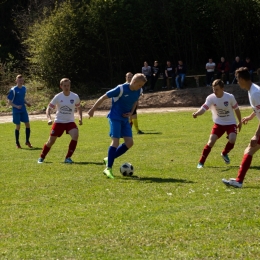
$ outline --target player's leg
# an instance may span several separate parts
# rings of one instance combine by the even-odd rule
[[[21,123],[20,117],[20,113],[13,113],[13,123],[16,125],[15,130],[15,139],[17,148],[21,148],[19,140],[20,130],[20,121]]]
[[[65,158],[65,163],[73,163],[73,160],[72,162],[71,158],[76,148],[78,140],[79,132],[77,127],[75,123],[68,123],[71,124],[75,124],[75,127],[67,131],[67,133],[71,136],[71,140],[69,145],[67,154]]]
[[[137,116],[137,112],[136,109],[137,111],[137,107],[133,113],[132,118],[131,116],[133,124],[137,132],[137,134],[144,134],[144,132],[139,129],[138,120]]]
[[[214,124],[209,138],[208,142],[204,148],[202,153],[201,157],[197,166],[197,168],[201,168],[203,167],[206,160],[208,156],[211,151],[212,148],[217,140],[224,134],[225,130],[221,125],[215,124]]]
[[[236,141],[237,133],[237,126],[234,124],[235,125],[231,125],[225,126],[227,134],[228,134],[227,139],[228,137],[228,141],[226,145],[221,154],[222,157],[226,164],[229,164],[230,162],[230,158],[229,160],[228,154],[234,147]]]
[[[250,167],[252,160],[253,156],[260,148],[260,140],[258,140],[258,144],[253,147],[251,147],[250,143],[246,149],[245,149],[243,158],[242,159],[237,176],[237,178],[230,178],[229,180],[223,179],[222,180],[223,183],[228,186],[232,186],[237,188],[241,188],[243,184],[244,179],[248,170]]]
[[[114,178],[112,171],[113,164],[115,159],[117,147],[119,146],[119,142],[121,135],[122,137],[121,128],[121,121],[117,120],[112,120],[109,118],[110,133],[109,134],[111,138],[111,143],[108,149],[108,155],[105,159],[104,157],[104,163],[106,164],[106,168],[103,172],[103,174],[112,179]],[[130,128],[131,131],[131,129],[130,125],[128,121],[126,121]]]
[[[30,142],[30,131],[31,133],[30,128],[29,117],[27,111],[26,111],[22,113],[20,113],[20,121],[24,123],[25,125],[25,134],[26,138],[25,145],[26,145],[30,148],[32,148],[32,146]]]
[[[30,125],[29,121],[25,123],[25,130],[26,140],[25,144],[30,148],[33,148],[30,142],[30,133],[31,133],[30,129]]]
[[[40,158],[38,159],[38,163],[42,163],[50,150],[52,146],[55,142],[57,138],[61,136],[65,130],[64,124],[54,123],[52,126],[50,134],[48,141],[44,144],[42,151],[40,155]]]
[[[124,141],[125,142],[118,146],[115,154],[115,158],[116,158],[122,155],[129,149],[133,146],[134,142],[133,141],[131,128],[130,128],[128,123],[127,122],[123,122],[125,123],[122,123],[122,132],[121,130],[123,137]]]

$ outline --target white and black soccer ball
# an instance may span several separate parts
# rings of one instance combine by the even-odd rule
[[[132,164],[130,163],[125,163],[121,165],[120,170],[121,174],[124,176],[132,176],[134,172],[134,168]]]

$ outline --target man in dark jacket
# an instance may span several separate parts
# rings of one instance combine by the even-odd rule
[[[222,77],[224,77],[223,80],[225,84],[229,84],[229,73],[230,69],[229,62],[224,59],[226,58],[222,57],[221,56],[221,61],[218,63],[217,68],[217,79],[222,79]]]

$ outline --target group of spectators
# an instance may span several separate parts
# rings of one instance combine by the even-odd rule
[[[171,89],[179,89],[183,88],[183,86],[187,71],[187,67],[183,60],[179,60],[176,66],[173,66],[170,60],[168,60],[163,70],[160,69],[158,61],[154,61],[153,66],[149,66],[148,62],[144,60],[144,65],[142,68],[142,73],[147,77],[147,82],[144,88],[146,89],[147,86],[150,85],[149,91],[153,92],[155,88],[155,85],[159,77],[163,77],[163,83],[162,88],[167,89],[169,84]],[[243,67],[247,67],[249,72],[251,76],[251,81],[253,81],[253,72],[256,70],[250,58],[248,56],[243,62],[238,55],[231,65],[228,61],[226,61],[224,57],[221,57],[219,63],[215,63],[211,57],[206,64],[206,85],[211,86],[214,79],[222,79],[225,84],[237,84],[237,81],[235,77],[235,72],[238,68]]]
[[[226,85],[230,83],[233,84],[237,84],[237,81],[235,75],[235,71],[241,67],[247,67],[251,77],[251,81],[253,81],[253,73],[255,70],[254,66],[250,58],[246,57],[245,61],[242,61],[238,55],[233,62],[231,66],[229,62],[224,59],[226,58],[222,57],[221,56],[220,62],[216,65],[212,58],[209,58],[208,64],[207,62],[206,65],[206,85],[211,87],[212,81],[213,83],[215,72],[216,74],[217,79],[222,79]],[[232,78],[231,79],[231,83],[230,80],[230,73]]]
[[[179,60],[177,65],[176,66],[176,67],[172,66],[171,61],[167,60],[165,68],[163,72],[160,70],[158,61],[154,61],[154,65],[153,66],[149,66],[147,61],[144,62],[144,66],[142,68],[142,73],[146,76],[147,80],[147,81],[146,85],[150,83],[150,87],[149,91],[152,92],[154,91],[155,85],[160,75],[163,77],[163,84],[162,88],[168,88],[167,86],[167,82],[170,78],[171,80],[171,88],[174,89],[174,81],[175,79],[176,87],[177,89],[181,89],[183,86],[187,70],[186,64],[184,64],[182,60]]]

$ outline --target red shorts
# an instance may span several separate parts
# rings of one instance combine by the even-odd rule
[[[226,131],[227,135],[231,134],[229,133],[233,133],[237,134],[237,128],[236,124],[228,125],[224,125],[214,124],[213,128],[212,129],[211,134],[214,134],[218,136],[219,139]]]
[[[67,135],[69,131],[75,128],[76,129],[78,129],[76,124],[74,123],[76,122],[71,122],[69,123],[54,123],[52,126],[51,133],[50,131],[50,136],[56,136],[61,137],[65,130]]]

